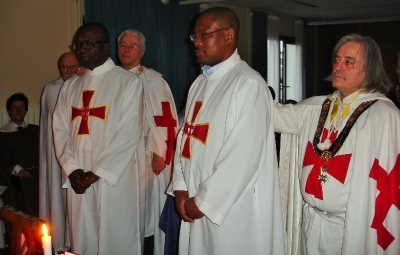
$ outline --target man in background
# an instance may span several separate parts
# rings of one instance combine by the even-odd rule
[[[58,59],[57,64],[60,75],[58,79],[46,85],[43,90],[41,98],[40,136],[39,182],[39,217],[47,222],[47,226],[52,237],[52,244],[55,251],[61,251],[70,248],[68,226],[66,223],[66,196],[65,189],[61,189],[61,169],[56,158],[54,150],[52,125],[53,113],[60,89],[63,83],[68,79],[74,75],[80,65],[73,52],[68,52],[61,55]]]
[[[174,152],[175,139],[178,126],[176,109],[173,97],[167,82],[163,79],[161,74],[152,69],[147,68],[141,64],[141,60],[145,52],[146,47],[144,34],[132,28],[121,33],[118,39],[118,57],[121,63],[121,67],[139,76],[143,83],[145,103],[145,127],[144,132],[146,148],[146,154],[148,166],[147,173],[146,206],[145,243],[145,253],[164,255],[164,245],[165,235],[159,227],[159,222],[162,210],[167,197],[165,193],[171,177],[171,165]],[[151,243],[151,238],[154,234],[154,246]],[[152,252],[152,247],[154,247],[154,251]]]
[[[6,107],[10,118],[9,123],[0,128],[0,163],[1,181],[7,188],[3,194],[4,203],[33,216],[38,217],[38,181],[39,137],[39,126],[27,123],[24,120],[28,110],[28,98],[22,93],[16,93],[7,99]]]
[[[177,208],[183,220],[181,224],[179,243],[179,254],[285,254],[284,243],[284,227],[273,126],[273,102],[267,85],[261,76],[240,59],[237,50],[239,23],[237,16],[231,9],[220,7],[209,9],[200,14],[196,22],[194,33],[190,37],[194,44],[198,63],[202,65],[203,73],[195,80],[190,89],[185,111],[185,123],[178,136],[174,162],[173,185]]]
[[[70,226],[71,251],[83,255],[110,255],[142,254],[144,226],[144,216],[145,184],[141,180],[146,178],[145,154],[143,132],[144,108],[142,83],[138,77],[116,66],[109,57],[109,35],[106,27],[100,23],[90,22],[77,29],[72,47],[80,64],[87,69],[82,77],[74,76],[65,82],[60,91],[53,117],[54,142],[56,155],[62,169],[62,184],[67,190],[67,213]]]

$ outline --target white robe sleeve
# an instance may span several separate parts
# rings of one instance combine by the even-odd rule
[[[62,177],[62,183],[64,188],[69,186],[69,182],[68,177],[74,170],[81,168],[77,163],[74,157],[73,152],[71,148],[69,127],[68,112],[70,110],[66,102],[66,85],[61,88],[55,108],[53,115],[53,129],[54,145],[57,158],[63,170]]]
[[[238,81],[230,105],[227,116],[224,138],[224,143],[213,165],[213,174],[200,184],[195,199],[196,205],[214,224],[221,225],[233,205],[242,193],[253,187],[264,165],[266,153],[275,153],[274,151],[267,152],[267,136],[272,123],[272,105],[270,97],[263,86],[253,79],[248,79],[242,82]],[[270,169],[274,169],[272,161]]]
[[[159,116],[163,115],[162,102],[167,102],[169,103],[172,116],[175,120],[175,126],[174,133],[176,136],[177,128],[177,115],[174,101],[168,85],[162,78],[160,74],[151,69],[147,69],[140,77],[144,84],[144,88],[146,111],[146,137],[147,135],[146,144],[146,151],[154,153],[166,159],[167,146],[166,142],[168,138],[167,128],[157,127],[153,116]]]
[[[274,103],[274,126],[275,132],[281,133],[298,134],[298,113],[296,110],[296,106],[292,104],[284,105],[282,105],[278,103]]]

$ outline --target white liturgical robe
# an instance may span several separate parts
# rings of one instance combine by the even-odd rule
[[[82,77],[71,77],[62,87],[53,117],[54,138],[56,154],[62,168],[62,177],[63,187],[67,188],[67,206],[71,235],[71,251],[84,255],[141,254],[144,230],[145,181],[146,175],[144,140],[142,135],[144,115],[143,88],[140,79],[122,68],[115,66],[112,60],[108,59],[105,63],[92,71],[88,70]],[[89,187],[84,194],[76,194],[71,187],[68,177],[75,169],[82,169],[86,172],[91,171],[101,178]]]
[[[145,140],[147,161],[148,165],[147,174],[148,174],[146,192],[146,213],[145,238],[154,234],[154,254],[164,255],[165,234],[159,227],[159,221],[166,198],[166,190],[171,178],[171,168],[177,130],[178,130],[178,121],[177,114],[173,97],[169,87],[165,80],[163,79],[161,74],[152,69],[148,69],[143,66],[139,65],[129,71],[133,73],[138,74],[143,83],[145,103]],[[164,159],[166,166],[159,175],[155,175],[152,169],[152,160],[153,152]]]
[[[46,85],[43,90],[41,100],[40,135],[40,148],[39,171],[39,217],[45,220],[50,233],[52,237],[52,244],[55,251],[61,251],[70,247],[68,226],[66,223],[66,191],[61,186],[61,169],[56,158],[54,148],[52,127],[53,113],[60,89],[64,81],[62,77]]]
[[[236,51],[231,57],[222,63],[218,70],[209,76],[201,75],[196,79],[191,87],[186,105],[184,126],[179,132],[174,162],[173,190],[187,190],[190,197],[195,197],[195,203],[205,216],[194,221],[194,223],[182,222],[179,241],[179,254],[186,254],[284,254],[284,226],[273,128],[272,99],[267,85],[261,76],[240,59]]]
[[[294,135],[298,135],[298,144],[286,143],[285,136],[280,150],[295,152],[294,158],[281,153],[281,159],[298,158],[296,164],[288,164],[281,161],[281,168],[290,166],[288,170],[300,179],[299,186],[301,194],[296,200],[304,199],[301,230],[293,231],[293,241],[300,245],[288,244],[293,248],[291,254],[343,254],[347,255],[358,254],[400,254],[400,145],[400,113],[393,103],[383,95],[375,93],[356,92],[344,99],[345,103],[351,103],[349,113],[338,126],[338,134],[332,134],[330,139],[332,144],[343,129],[347,121],[358,106],[367,101],[378,100],[363,112],[358,118],[336,155],[327,161],[322,160],[315,152],[313,143],[322,106],[327,97],[323,96],[310,98],[295,105],[275,106],[275,131]],[[323,126],[323,133],[317,143],[325,141],[328,133],[334,101],[340,95],[337,91],[329,97],[332,101],[327,113],[327,118]],[[293,206],[288,211],[289,218],[301,218],[299,207]],[[323,174],[322,169],[326,165],[328,170],[326,183],[319,179]],[[295,219],[291,222],[301,222]]]

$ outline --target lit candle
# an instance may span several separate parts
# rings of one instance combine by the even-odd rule
[[[51,237],[48,234],[47,228],[45,224],[43,224],[42,230],[43,234],[42,241],[42,246],[44,251],[44,255],[52,255]]]

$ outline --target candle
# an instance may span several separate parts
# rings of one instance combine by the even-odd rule
[[[47,229],[46,224],[43,224],[42,230],[43,234],[42,241],[42,246],[44,251],[44,255],[52,255],[51,237],[51,236],[48,235],[48,233]]]

